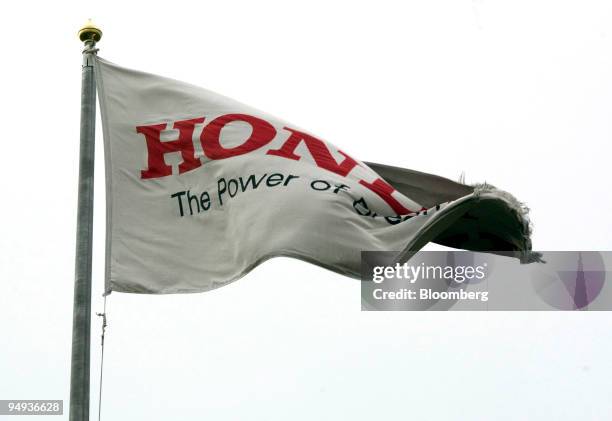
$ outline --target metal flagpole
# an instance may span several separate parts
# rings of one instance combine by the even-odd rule
[[[90,20],[79,32],[79,39],[84,42],[82,73],[80,140],[77,228],[75,267],[72,342],[69,421],[89,421],[90,364],[91,285],[92,263],[93,204],[94,182],[94,141],[95,135],[96,91],[93,62],[96,51],[95,44],[101,39],[102,33]]]

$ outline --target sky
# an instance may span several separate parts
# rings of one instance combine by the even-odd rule
[[[0,399],[63,399],[68,406],[79,130],[81,45],[75,33],[91,17],[104,31],[98,55],[121,65],[182,80],[219,92],[306,128],[360,159],[414,169],[457,179],[464,172],[468,183],[487,182],[514,194],[531,208],[534,247],[541,250],[612,250],[612,202],[609,181],[612,132],[612,3],[605,1],[455,1],[302,2],[275,1],[177,2],[16,2],[0,15],[2,144],[0,184]],[[612,383],[610,313],[516,312],[361,312],[359,282],[293,259],[278,258],[263,264],[241,280],[220,289],[201,294],[156,296],[114,293],[109,296],[102,419],[322,420],[419,419],[435,420],[606,419],[612,416],[609,394]],[[93,292],[93,312],[102,310],[104,243],[104,174],[101,126],[97,124]],[[100,319],[92,317],[92,420],[97,416]]]

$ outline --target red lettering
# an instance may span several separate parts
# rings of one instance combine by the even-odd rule
[[[201,135],[201,140],[205,155],[211,159],[222,159],[240,155],[251,152],[269,143],[276,136],[276,130],[271,124],[264,120],[251,116],[243,114],[228,114],[216,118],[205,127]],[[228,124],[235,121],[242,121],[250,124],[252,128],[252,132],[250,136],[245,142],[238,146],[230,148],[224,148],[220,143],[220,135],[223,128]]]
[[[280,149],[274,150],[269,150],[267,154],[300,161],[301,157],[295,154],[295,150],[299,144],[303,141],[314,159],[317,166],[333,172],[339,175],[344,176],[348,175],[353,168],[359,164],[356,161],[346,154],[341,151],[337,151],[346,158],[339,164],[335,160],[324,142],[312,136],[294,129],[284,127],[284,129],[290,131],[291,135],[285,142]]]
[[[165,153],[176,152],[180,152],[182,157],[183,162],[179,165],[179,174],[195,169],[201,165],[200,160],[196,158],[192,139],[195,124],[204,123],[205,117],[175,122],[173,127],[180,132],[177,140],[169,141],[161,141],[161,132],[166,130],[167,124],[161,124],[135,127],[137,132],[145,135],[148,154],[148,169],[141,171],[141,178],[145,179],[162,177],[167,176],[172,174],[172,167],[166,164],[164,157]]]
[[[391,194],[396,191],[393,187],[378,177],[373,183],[369,183],[363,180],[360,180],[359,183],[372,191],[382,198],[398,215],[406,214],[413,212],[406,208],[397,200]]]

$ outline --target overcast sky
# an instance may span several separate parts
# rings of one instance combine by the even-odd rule
[[[15,2],[5,6],[0,17],[1,54],[0,105],[2,116],[0,190],[0,399],[63,399],[68,404],[78,156],[81,46],[75,33],[89,16],[104,29],[99,55],[121,65],[183,80],[221,93],[278,116],[328,140],[357,158],[429,172],[455,179],[464,171],[469,183],[486,181],[511,192],[530,206],[534,226],[533,247],[545,250],[612,250],[612,198],[609,191],[612,130],[612,4],[608,1],[491,1],[487,0],[340,2],[310,0],[305,2],[263,1],[198,2]],[[154,296],[113,293],[108,300],[109,325],[106,350],[103,419],[314,420],[424,419],[428,420],[611,419],[609,395],[612,384],[610,313],[458,313],[381,313],[360,311],[359,282],[299,261],[281,258],[265,263],[238,282],[212,292],[188,295]],[[105,201],[101,128],[98,124],[97,143],[93,311],[102,309]],[[97,380],[99,364],[99,321],[95,316],[92,332],[92,420],[97,410]]]

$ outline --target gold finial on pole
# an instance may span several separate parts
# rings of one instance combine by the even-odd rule
[[[80,41],[84,42],[92,40],[95,42],[99,42],[102,36],[102,31],[93,23],[90,18],[87,23],[79,30],[78,34]]]

